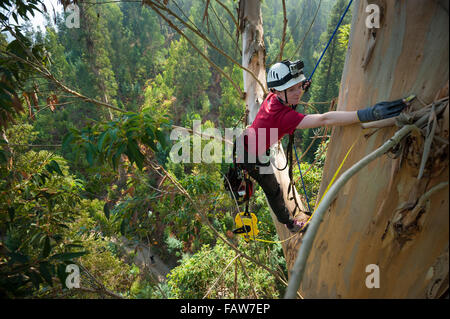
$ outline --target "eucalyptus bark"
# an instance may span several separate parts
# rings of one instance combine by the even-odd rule
[[[438,298],[448,290],[449,202],[448,187],[434,188],[449,180],[448,161],[448,145],[440,143],[439,139],[448,141],[448,107],[437,119],[436,138],[431,146],[423,176],[418,179],[426,136],[418,130],[411,133],[400,145],[394,155],[381,156],[364,168],[341,189],[323,217],[305,267],[299,292],[306,298]],[[357,1],[353,3],[353,14],[350,38],[342,77],[337,111],[354,111],[381,101],[398,99],[413,93],[418,96],[410,110],[420,110],[434,101],[448,95],[449,61],[448,51],[449,39],[448,31],[449,18],[447,1],[412,0],[408,1],[369,1],[380,8],[380,27],[369,29],[366,25],[368,1]],[[358,136],[365,142],[353,149],[342,170],[344,171],[394,135],[397,128],[392,126],[362,129],[360,125],[333,128],[324,168],[323,178],[319,193],[320,198],[350,146]],[[379,267],[380,287],[372,289],[365,284],[370,273],[365,271],[370,264]],[[297,255],[298,248],[302,250],[301,241],[297,239],[295,248],[288,250],[288,255]],[[425,194],[430,194],[425,203],[418,204]],[[288,270],[292,269],[293,264],[288,264]]]

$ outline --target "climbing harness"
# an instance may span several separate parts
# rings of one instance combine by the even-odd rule
[[[236,141],[234,141],[233,146],[233,162],[230,166],[224,180],[224,187],[231,192],[234,197],[239,205],[247,203],[253,194],[254,191],[253,182],[250,180],[248,172],[239,165],[236,160]]]

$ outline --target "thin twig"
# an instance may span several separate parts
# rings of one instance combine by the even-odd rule
[[[292,59],[297,53],[302,46],[304,42],[305,39],[309,33],[314,23],[318,13],[319,9],[321,5],[322,0],[320,0],[314,16],[312,21],[307,31],[302,39],[300,43],[297,47],[292,56],[290,59]]]
[[[282,0],[283,16],[283,29],[281,42],[280,47],[280,51],[278,56],[278,60],[281,61],[283,56],[283,52],[285,44],[286,33],[287,25],[288,21],[286,17],[286,7],[285,0]]]
[[[238,260],[248,281],[253,293],[255,299],[259,298],[258,297],[257,293],[254,287],[253,283],[246,270],[246,268],[244,264],[241,260],[240,257]]]
[[[227,6],[220,1],[218,0],[215,1],[218,3],[222,6],[229,15],[231,18],[236,28],[236,30],[239,30],[239,25],[236,19],[232,13]]]
[[[227,74],[202,52],[191,40],[187,37],[183,31],[182,31],[176,26],[163,14],[158,9],[156,5],[155,6],[153,2],[147,2],[148,5],[165,21],[169,24],[169,26],[187,40],[187,41],[194,49],[196,51],[215,69],[220,73],[228,80],[230,81],[230,82],[242,98],[244,94],[240,88],[239,85],[234,82],[231,77]]]
[[[212,290],[226,271],[231,265],[240,255],[241,254],[236,254],[236,255],[228,264],[223,270],[221,274],[219,275],[203,297],[202,299],[204,299],[210,294]]]
[[[222,50],[209,40],[205,35],[188,24],[176,14],[166,6],[161,5],[151,0],[148,0],[146,3],[154,10],[156,10],[158,15],[160,15],[165,21],[169,23],[171,27],[175,29],[181,35],[181,30],[174,25],[170,20],[159,11],[160,10],[166,11],[170,15],[174,17],[208,44],[211,48],[215,49],[218,53],[222,55],[235,65],[249,73],[262,88],[263,92],[267,91],[264,85],[252,71],[242,65],[237,61]],[[191,45],[193,45],[192,41],[188,40],[186,36],[183,35],[188,41]],[[238,92],[242,95],[239,88]],[[204,57],[205,59],[204,54],[200,54]]]

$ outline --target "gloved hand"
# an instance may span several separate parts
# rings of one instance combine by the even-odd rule
[[[407,105],[403,99],[398,100],[378,103],[373,106],[357,111],[357,115],[360,121],[363,122],[375,121],[389,118],[394,117],[400,114],[400,113]]]
[[[303,91],[306,93],[308,90],[311,84],[311,80],[305,80],[304,82],[303,80],[302,87]]]

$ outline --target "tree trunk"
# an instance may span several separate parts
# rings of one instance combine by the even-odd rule
[[[424,137],[416,133],[407,138],[398,157],[383,156],[374,161],[352,178],[339,193],[322,221],[308,259],[300,291],[305,298],[438,298],[448,290],[449,201],[448,185],[433,193],[422,207],[418,207],[419,199],[433,187],[449,180],[448,161],[448,144],[435,141],[431,149],[424,175],[421,179],[417,178],[424,145]],[[355,1],[349,46],[342,77],[337,110],[357,110],[384,100],[399,99],[413,92],[427,105],[439,96],[448,96],[449,39],[448,32],[448,2],[419,0],[401,1],[371,1],[379,6],[381,15],[380,28],[371,30],[366,27],[366,1]],[[346,153],[356,138],[360,138],[344,165],[342,172],[390,138],[398,128],[394,127],[381,128],[368,137],[363,134],[372,133],[374,129],[363,130],[359,124],[333,129],[326,160],[320,192],[320,198]],[[438,120],[437,134],[448,141],[448,105],[443,117]],[[295,246],[287,252],[288,270],[292,268],[300,243],[298,239]],[[379,288],[370,286],[370,282],[377,274],[370,268],[373,263],[379,270]],[[425,107],[416,99],[411,108],[418,109]]]

